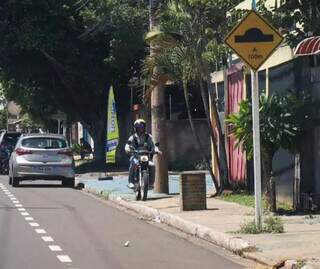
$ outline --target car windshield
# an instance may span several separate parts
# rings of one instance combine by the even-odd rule
[[[67,146],[67,144],[65,140],[60,138],[44,137],[37,137],[33,138],[29,138],[23,139],[21,143],[23,147],[33,148],[46,149],[55,149],[66,148]]]

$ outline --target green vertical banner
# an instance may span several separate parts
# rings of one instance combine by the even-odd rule
[[[109,92],[108,102],[107,119],[107,132],[106,153],[106,162],[109,163],[115,163],[116,161],[116,151],[119,141],[119,133],[117,116],[116,105],[114,95],[113,87],[111,85]]]

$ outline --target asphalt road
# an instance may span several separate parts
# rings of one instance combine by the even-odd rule
[[[77,269],[96,269],[149,268],[154,269],[158,268],[191,269],[219,268],[228,269],[244,267],[222,253],[216,253],[209,249],[192,243],[171,232],[150,224],[116,208],[107,203],[76,190],[61,187],[59,182],[48,183],[41,181],[22,183],[21,187],[13,188],[7,184],[7,176],[0,176],[0,269],[52,269],[64,268]],[[129,247],[124,245],[129,240]]]

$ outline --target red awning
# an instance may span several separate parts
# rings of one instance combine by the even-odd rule
[[[320,53],[320,36],[315,36],[317,37],[312,37],[305,39],[298,44],[294,52],[295,55],[297,56],[310,55],[314,55]]]

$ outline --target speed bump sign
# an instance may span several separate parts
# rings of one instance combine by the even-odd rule
[[[225,43],[245,62],[256,72],[261,66],[271,55],[278,46],[282,43],[283,39],[282,35],[260,15],[255,11],[251,10],[243,19],[228,35],[225,39]]]

